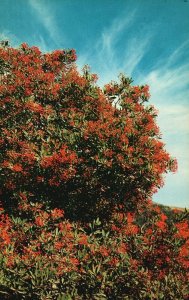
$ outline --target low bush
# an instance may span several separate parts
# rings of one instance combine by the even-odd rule
[[[10,217],[1,210],[0,223],[0,295],[1,299],[113,299],[162,299],[179,300],[188,299],[189,293],[188,289],[189,259],[189,223],[188,212],[175,212],[171,214],[167,214],[160,209],[160,207],[151,205],[137,213],[123,213],[114,211],[112,221],[103,223],[98,219],[90,223],[81,224],[77,222],[71,222],[65,219],[63,210],[47,208],[40,203],[27,203],[26,199],[19,205],[19,212],[17,217]]]

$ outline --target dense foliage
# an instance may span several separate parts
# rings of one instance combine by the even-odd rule
[[[132,300],[149,299],[181,300],[189,298],[188,282],[189,278],[189,212],[174,211],[152,204],[149,199],[152,195],[163,183],[163,173],[176,170],[176,161],[171,158],[164,148],[156,122],[156,110],[146,103],[149,97],[148,86],[131,86],[132,81],[121,74],[119,83],[111,82],[102,89],[96,85],[96,75],[90,73],[87,66],[80,75],[75,65],[76,55],[74,50],[59,50],[44,54],[37,48],[22,44],[18,50],[5,45],[0,48],[0,190],[0,299],[65,300],[106,300],[124,299]]]
[[[189,277],[189,214],[185,212],[172,212],[168,210],[163,211],[157,206],[149,206],[140,210],[139,214],[115,212],[111,221],[102,225],[99,219],[83,226],[77,222],[70,222],[64,218],[64,212],[59,209],[50,209],[44,207],[39,203],[28,204],[25,198],[19,208],[20,216],[10,217],[1,210],[0,227],[0,299],[51,299],[66,300],[81,299],[85,300],[100,299],[120,300],[124,299],[133,300],[148,299],[181,300],[188,299],[189,295],[188,283]],[[27,218],[22,217],[23,210],[27,214]]]
[[[159,130],[155,122],[156,112],[152,106],[144,105],[149,97],[148,86],[132,86],[130,79],[121,76],[119,83],[114,82],[107,84],[103,90],[95,84],[96,75],[90,74],[88,68],[84,68],[82,76],[78,71],[75,64],[76,56],[74,50],[57,50],[51,53],[42,54],[38,48],[22,44],[19,49],[8,47],[0,48],[0,70],[1,74],[0,95],[1,104],[0,109],[0,127],[1,131],[0,148],[0,183],[2,187],[3,200],[11,209],[18,204],[20,192],[25,193],[33,199],[49,201],[56,207],[64,208],[66,216],[80,219],[84,217],[89,220],[93,217],[101,216],[106,217],[111,215],[112,209],[115,205],[124,205],[127,210],[135,210],[137,206],[144,203],[163,183],[162,174],[170,170],[175,171],[176,164],[165,150],[164,145],[160,139]],[[112,99],[118,100],[118,105],[112,105]]]

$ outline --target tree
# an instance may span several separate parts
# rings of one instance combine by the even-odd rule
[[[76,55],[74,50],[58,50],[44,54],[36,47],[30,47],[26,44],[22,44],[18,49],[7,47],[0,48],[0,70],[1,74],[0,93],[1,104],[0,113],[0,125],[1,131],[0,146],[1,150],[0,159],[0,177],[2,201],[13,209],[22,199],[46,201],[51,205],[64,208],[66,215],[73,218],[88,219],[98,216],[104,218],[111,216],[111,212],[118,207],[127,210],[136,210],[140,204],[144,204],[163,183],[163,174],[168,171],[176,171],[176,161],[170,157],[164,148],[156,122],[157,111],[153,107],[145,104],[150,96],[148,86],[133,86],[131,80],[121,74],[119,82],[111,82],[102,89],[96,84],[97,76],[90,73],[88,68],[84,67],[82,75],[78,71],[75,63]]]

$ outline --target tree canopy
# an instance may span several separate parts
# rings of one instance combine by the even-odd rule
[[[97,85],[97,76],[90,73],[89,67],[84,67],[82,74],[78,71],[76,63],[76,54],[74,50],[57,50],[50,53],[43,53],[36,47],[30,47],[26,44],[22,44],[19,48],[13,48],[7,45],[0,48],[0,127],[1,131],[0,144],[0,179],[2,200],[9,207],[16,207],[22,199],[29,199],[48,202],[52,206],[64,208],[66,215],[72,218],[85,219],[98,216],[105,218],[111,215],[112,211],[118,207],[124,210],[136,210],[138,206],[145,203],[163,183],[163,173],[176,170],[176,161],[172,159],[165,149],[156,121],[157,111],[153,106],[146,103],[150,97],[148,86],[138,86],[132,85],[132,80],[121,74],[119,81],[106,84],[103,89]]]

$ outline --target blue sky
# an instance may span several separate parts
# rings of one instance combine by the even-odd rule
[[[0,0],[0,40],[8,39],[13,47],[25,42],[31,45],[39,46],[41,50],[46,51],[63,48],[73,48],[77,50],[79,68],[86,64],[91,67],[91,71],[99,75],[99,86],[116,79],[121,71],[133,79],[135,84],[149,84],[151,93],[150,104],[154,105],[159,111],[158,124],[161,130],[163,140],[166,144],[166,148],[172,156],[177,158],[179,167],[177,174],[170,174],[166,176],[164,187],[154,196],[154,200],[162,204],[183,207],[189,207],[189,0],[52,0]]]

